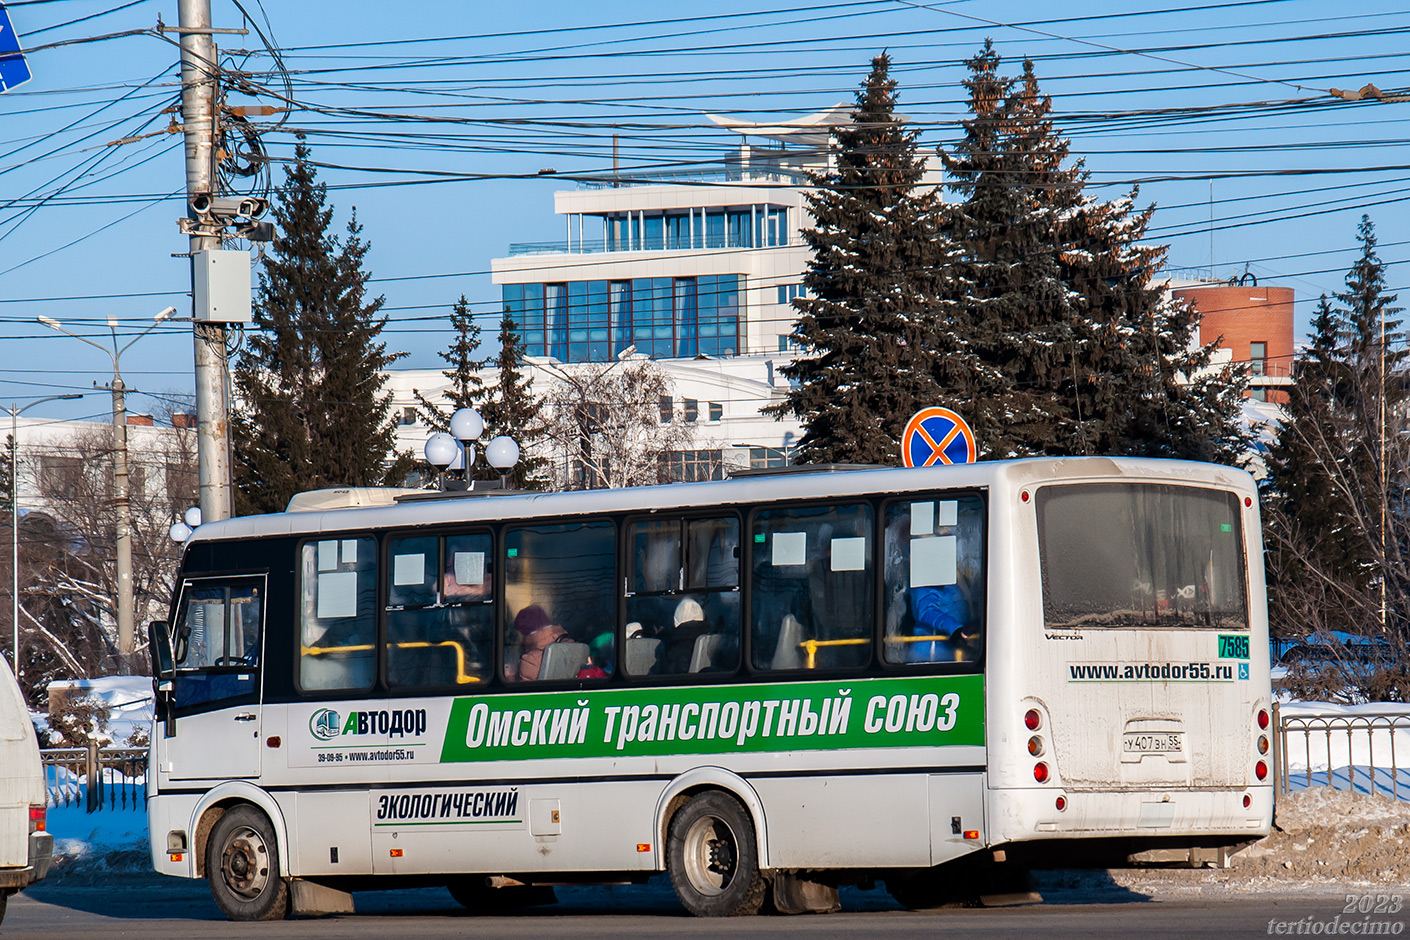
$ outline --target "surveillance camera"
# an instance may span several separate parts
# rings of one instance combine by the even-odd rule
[[[239,218],[258,219],[266,213],[269,205],[268,200],[262,198],[249,196],[215,196],[201,192],[193,197],[190,204],[193,212],[200,218],[211,216],[219,218]]]

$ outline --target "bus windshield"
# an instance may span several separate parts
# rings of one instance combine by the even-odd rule
[[[1192,487],[1155,484],[1075,484],[1044,487],[1037,495],[1045,625],[1049,628],[1078,627],[1191,627],[1229,629],[1248,629],[1241,523],[1236,494]]]

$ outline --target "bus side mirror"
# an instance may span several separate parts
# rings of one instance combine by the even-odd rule
[[[169,680],[174,672],[174,661],[169,624],[165,621],[151,621],[149,625],[149,652],[151,657],[154,680]]]

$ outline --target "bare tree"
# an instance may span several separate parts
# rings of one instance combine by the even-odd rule
[[[116,648],[116,508],[113,498],[112,434],[108,428],[96,424],[63,441],[34,449],[25,461],[36,480],[40,510],[27,514],[20,527],[25,549],[22,564],[22,646],[48,649],[52,663],[49,678],[79,678],[97,673]],[[168,529],[196,500],[195,429],[176,427],[152,434],[132,435],[129,440],[130,503],[135,622],[140,624],[163,615],[171,594],[182,545],[170,539]],[[133,667],[145,664],[141,632]]]
[[[1292,660],[1287,684],[1301,696],[1337,700],[1410,701],[1410,509],[1410,445],[1405,414],[1391,414],[1383,440],[1379,429],[1356,428],[1338,421],[1288,423],[1282,430],[1286,440],[1295,441],[1334,493],[1341,508],[1339,525],[1333,530],[1299,512],[1295,503],[1269,499],[1265,516],[1271,618],[1282,635],[1305,638],[1316,656]],[[1344,568],[1329,561],[1326,545],[1332,538],[1352,547],[1365,570],[1365,577],[1349,576]],[[1364,638],[1364,642],[1337,640],[1338,634]]]
[[[557,472],[562,489],[616,488],[668,482],[670,455],[691,445],[694,431],[663,407],[663,402],[673,401],[670,377],[644,356],[607,364],[595,363],[572,367],[572,371],[554,369],[557,386],[547,397],[547,436],[560,456]]]
[[[1410,702],[1410,449],[1410,353],[1402,345],[1396,297],[1385,292],[1385,267],[1377,255],[1373,223],[1364,216],[1358,231],[1362,254],[1346,274],[1346,290],[1318,301],[1309,344],[1297,358],[1285,419],[1267,459],[1270,475],[1264,486],[1270,621],[1275,636],[1305,639],[1312,656],[1293,665],[1287,684],[1302,696]]]
[[[47,512],[29,509],[20,516],[18,543],[19,550],[20,686],[31,707],[41,707],[46,686],[54,679],[77,678],[99,674],[105,661],[116,648],[113,636],[103,629],[103,609],[94,599],[97,592],[87,578],[94,565],[92,547]],[[0,615],[5,641],[12,637],[11,606],[7,601]],[[0,566],[6,586],[10,585],[11,553],[6,552]],[[0,527],[9,542],[9,515]]]

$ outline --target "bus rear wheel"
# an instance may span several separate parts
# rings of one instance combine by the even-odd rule
[[[731,916],[756,914],[762,905],[767,885],[759,869],[757,845],[752,820],[738,800],[723,792],[713,791],[692,798],[673,817],[668,830],[667,865],[671,882],[683,906],[695,916]]]
[[[251,806],[236,806],[224,814],[213,828],[207,845],[206,873],[215,901],[227,918],[234,921],[282,920],[288,913],[288,887],[280,870],[272,824],[262,812]]]

